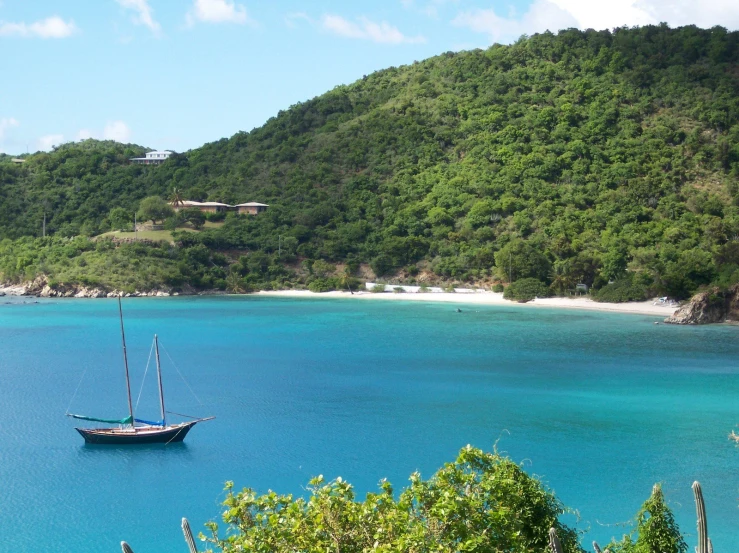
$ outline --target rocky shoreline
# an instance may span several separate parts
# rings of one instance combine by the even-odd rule
[[[666,318],[664,322],[668,324],[689,325],[698,325],[735,322],[739,321],[739,285],[735,285],[726,291],[716,288],[696,294],[690,301],[679,309],[670,317]]]
[[[61,284],[50,286],[46,278],[40,277],[32,281],[20,284],[6,283],[0,283],[0,296],[30,296],[48,298],[100,298],[123,297],[163,297],[185,295],[195,295],[196,291],[188,287],[181,291],[174,291],[170,289],[161,289],[146,291],[125,292],[120,290],[110,290],[99,287],[90,287],[80,284]]]

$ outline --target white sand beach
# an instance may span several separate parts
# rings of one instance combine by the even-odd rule
[[[443,302],[476,305],[498,305],[519,306],[523,308],[535,308],[540,307],[574,309],[626,313],[667,317],[673,314],[676,308],[651,301],[620,303],[606,303],[596,302],[587,298],[539,298],[527,303],[519,303],[505,300],[502,293],[497,293],[485,291],[472,291],[465,293],[436,292],[432,293],[395,293],[391,292],[377,293],[366,291],[360,291],[352,293],[341,291],[336,291],[321,293],[316,293],[308,291],[288,290],[289,291],[263,291],[255,294],[261,296],[303,298],[335,298],[384,301],[412,301]]]

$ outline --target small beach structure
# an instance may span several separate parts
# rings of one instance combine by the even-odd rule
[[[133,158],[130,159],[131,163],[135,164],[152,165],[159,165],[163,163],[174,153],[166,150],[162,151],[155,150],[155,151],[146,152],[145,157]]]

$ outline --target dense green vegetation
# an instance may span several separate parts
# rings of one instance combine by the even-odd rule
[[[555,528],[565,553],[585,553],[579,543],[580,533],[560,521],[559,517],[569,511],[540,481],[526,474],[519,465],[495,453],[489,453],[467,446],[461,450],[455,462],[447,464],[426,481],[416,472],[410,478],[410,485],[399,494],[395,494],[390,482],[382,481],[377,492],[367,494],[364,500],[358,500],[351,484],[339,478],[327,484],[320,475],[308,484],[308,499],[270,492],[261,496],[249,488],[235,494],[232,483],[228,483],[223,519],[227,527],[226,535],[222,536],[216,523],[208,523],[211,534],[207,542],[226,553],[241,551],[276,553],[302,551],[334,551],[343,553],[384,552],[503,552],[514,553],[549,552],[548,538],[549,528]],[[652,494],[636,516],[633,530],[619,541],[608,544],[612,553],[687,553],[687,547],[659,488],[655,486]]]
[[[178,245],[157,274],[163,283],[188,282],[197,287],[230,281],[234,288],[309,285],[315,277],[303,269],[322,259],[339,267],[369,265],[379,277],[400,273],[408,278],[492,282],[536,278],[560,295],[582,282],[598,290],[611,281],[628,280],[629,296],[668,295],[681,298],[710,283],[724,286],[739,281],[739,32],[691,27],[671,29],[663,25],[601,32],[572,30],[523,38],[513,45],[442,55],[408,66],[383,70],[280,113],[263,126],[173,157],[157,168],[127,164],[127,159],[146,151],[138,146],[88,140],[30,156],[20,165],[0,158],[0,238],[40,237],[45,213],[47,232],[55,237],[92,236],[127,224],[116,207],[133,214],[147,195],[169,198],[176,187],[184,199],[235,203],[252,200],[271,204],[270,210],[256,217],[227,216],[223,227],[175,236]],[[3,278],[55,269],[57,262],[35,265],[43,256],[29,249],[52,247],[24,238],[16,245],[3,245]],[[193,256],[203,258],[203,269],[187,266]],[[154,248],[136,256],[160,255]]]
[[[515,281],[505,288],[504,293],[504,298],[521,302],[527,302],[539,297],[547,297],[549,294],[549,289],[546,284],[541,281],[531,277],[527,277]]]

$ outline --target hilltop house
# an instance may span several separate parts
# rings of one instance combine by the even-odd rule
[[[266,204],[255,202],[248,202],[246,203],[238,204],[232,207],[239,214],[243,214],[256,215],[266,210],[269,206]]]
[[[269,206],[265,204],[255,202],[251,202],[235,205],[231,205],[218,202],[201,202],[186,200],[176,203],[171,202],[172,208],[176,211],[189,208],[196,208],[205,213],[218,213],[232,211],[241,214],[256,215],[266,210]]]
[[[196,208],[205,213],[218,213],[227,211],[231,207],[230,205],[218,202],[201,202],[185,200],[176,205],[172,203],[173,210],[178,211],[182,209],[192,208]]]
[[[174,152],[164,150],[166,151],[155,151],[147,152],[143,158],[131,158],[130,161],[134,164],[154,165],[158,165],[162,163],[168,159]]]

